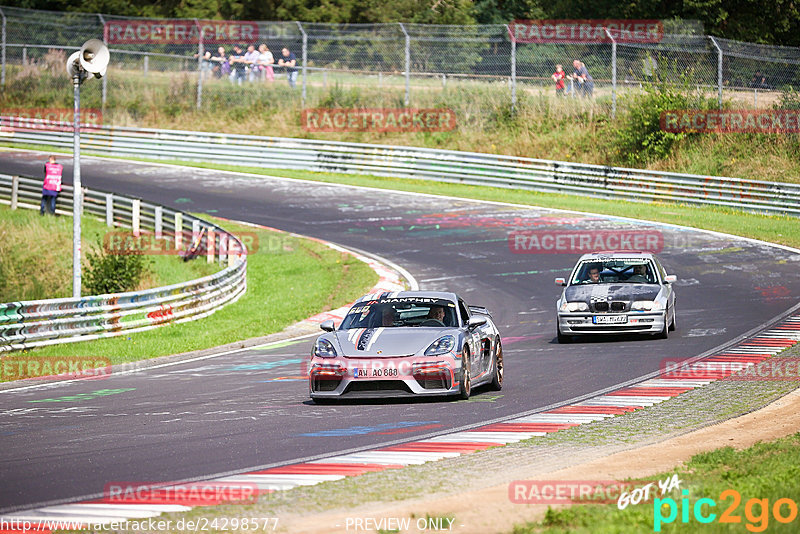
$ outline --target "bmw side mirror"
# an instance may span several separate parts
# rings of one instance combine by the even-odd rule
[[[677,280],[677,276],[675,275],[666,275],[665,278],[665,282],[668,283],[675,283]]]
[[[487,323],[487,318],[480,316],[473,316],[468,319],[467,325],[470,329],[478,327],[483,325]]]
[[[335,329],[335,325],[333,320],[329,319],[322,322],[320,325],[321,330],[328,332],[333,332]]]
[[[559,278],[555,278],[555,284],[559,286],[566,286],[566,282],[565,278],[557,277]]]

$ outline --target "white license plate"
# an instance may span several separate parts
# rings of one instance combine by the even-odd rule
[[[593,324],[616,324],[627,323],[627,315],[608,315],[606,316],[593,316]]]

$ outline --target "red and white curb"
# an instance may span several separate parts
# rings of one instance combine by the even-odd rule
[[[710,383],[742,372],[800,342],[800,315],[796,315],[731,347],[675,370],[664,371],[655,378],[574,404],[473,429],[367,451],[351,453],[308,462],[256,471],[209,480],[206,484],[254,484],[262,494],[337,480],[366,473],[400,468],[459,456],[492,447],[501,446],[584,424],[599,421],[659,403]],[[199,504],[177,499],[173,502],[159,500],[158,504],[133,501],[122,503],[111,503],[107,499],[46,507],[3,515],[0,519],[5,525],[14,520],[27,520],[44,532],[49,532],[48,521],[70,521],[93,525],[153,518],[165,512],[188,511]],[[17,532],[22,530],[4,529],[0,533]]]

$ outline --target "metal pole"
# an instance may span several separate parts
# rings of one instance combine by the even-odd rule
[[[197,109],[201,109],[202,103],[203,79],[203,73],[202,66],[204,50],[203,49],[203,35],[204,29],[200,26],[199,21],[195,18],[195,22],[199,29],[198,50],[198,77],[197,92],[196,105]]]
[[[73,78],[74,98],[74,124],[73,147],[73,297],[77,298],[81,297],[81,224],[82,196],[80,170],[80,82],[81,84],[80,74],[76,74]]]
[[[410,100],[410,37],[405,28],[403,23],[398,23],[405,37],[405,106],[408,108]]]
[[[101,107],[104,109],[106,105],[107,97],[107,81],[108,73],[106,72],[101,81],[102,85],[101,94]],[[107,43],[108,42],[108,38],[106,30],[106,22],[102,14],[97,14],[98,18],[103,26],[104,39],[102,40]]]
[[[7,23],[5,15],[1,7],[0,9],[0,17],[2,17],[2,49],[0,53],[1,57],[1,61],[2,65],[0,69],[0,85],[5,85],[6,75],[6,44],[7,38],[6,27]]]
[[[149,55],[145,54],[144,56],[143,65],[143,77],[147,77],[148,72],[149,68]]]
[[[722,50],[718,45],[716,41],[713,36],[708,36],[714,46],[717,50],[718,54],[717,69],[718,67],[718,105],[720,109],[722,109],[723,87],[723,54]]]
[[[516,110],[517,97],[516,94],[516,42],[515,38],[511,38],[511,96],[512,112]],[[506,29],[510,37],[511,32],[507,24]]]
[[[616,118],[617,98],[617,43],[611,34],[608,28],[604,28],[606,35],[612,40],[612,75],[612,118]]]
[[[307,63],[307,35],[299,21],[295,21],[302,35],[302,81],[302,85],[301,106],[304,108],[307,94],[307,71],[306,67]]]

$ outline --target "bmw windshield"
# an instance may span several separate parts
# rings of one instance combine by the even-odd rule
[[[570,285],[574,285],[598,283],[626,283],[659,284],[653,262],[647,259],[635,258],[615,258],[604,260],[587,260],[578,265],[574,272]]]

